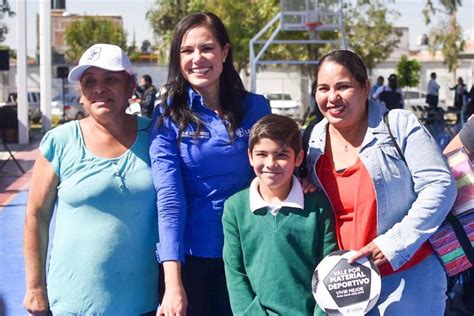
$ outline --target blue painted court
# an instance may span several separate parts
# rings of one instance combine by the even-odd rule
[[[0,210],[0,316],[22,316],[27,314],[22,303],[25,292],[25,275],[22,249],[23,233],[23,226],[27,200],[28,187],[20,191],[5,205]],[[50,235],[51,239],[53,236],[53,230],[55,217],[53,216],[51,224]]]
[[[10,316],[25,315],[26,313],[22,305],[22,302],[25,289],[24,268],[22,250],[22,238],[24,215],[27,198],[27,191],[21,191],[5,206],[0,209],[0,256],[1,260],[0,269],[0,298],[1,302],[0,307],[0,315]]]

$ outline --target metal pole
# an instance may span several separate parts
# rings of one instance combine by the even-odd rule
[[[17,15],[16,19],[17,41],[17,102],[18,133],[18,142],[21,144],[27,144],[29,141],[29,127],[28,110],[27,87],[27,58],[26,45],[27,41],[26,14],[26,1],[22,0],[17,2]]]
[[[249,43],[249,50],[250,56],[249,61],[251,69],[250,70],[250,91],[254,93],[256,92],[256,70],[257,72],[255,60],[254,44],[252,40]]]
[[[344,14],[343,9],[344,11],[344,5],[343,0],[340,0],[339,3],[339,8],[340,12],[339,17],[339,27],[341,31],[341,44],[343,49],[348,49],[347,44],[346,36],[345,31],[344,18]]]
[[[250,92],[256,92],[257,68],[257,64],[259,60],[259,56],[261,56],[265,50],[268,44],[262,48],[259,55],[255,56],[254,46],[256,42],[279,18],[280,20],[282,15],[280,11],[276,16],[273,17],[271,21],[266,24],[249,42],[249,48],[250,56],[249,61],[251,69],[251,85]],[[280,24],[281,26],[281,21]]]
[[[42,124],[44,132],[51,128],[51,78],[52,80],[51,67],[51,0],[40,0],[39,16],[40,18],[39,28],[40,64],[40,80],[41,102],[41,110],[43,114]]]
[[[66,78],[62,78],[62,94],[63,110],[63,114],[62,118],[63,122],[66,122],[66,110],[65,93],[65,82]]]

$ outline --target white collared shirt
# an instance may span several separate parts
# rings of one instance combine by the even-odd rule
[[[440,87],[438,83],[437,83],[435,79],[431,79],[428,84],[427,94],[432,95],[438,96],[438,94]]]
[[[304,196],[302,188],[300,182],[294,175],[292,181],[292,186],[287,198],[283,201],[277,205],[271,204],[263,199],[258,190],[260,182],[257,176],[252,182],[249,189],[249,194],[250,210],[254,212],[259,209],[267,207],[271,212],[274,217],[282,207],[289,207],[293,208],[304,209]]]

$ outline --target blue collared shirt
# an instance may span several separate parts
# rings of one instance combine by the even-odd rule
[[[235,131],[235,139],[231,140],[223,120],[212,110],[206,107],[201,96],[190,88],[188,102],[192,111],[202,120],[204,127],[195,138],[195,126],[189,126],[181,135],[181,139],[178,145],[178,127],[169,117],[156,129],[156,121],[160,114],[156,112],[152,125],[150,153],[152,168],[152,174],[157,196],[158,218],[160,241],[157,245],[157,257],[160,262],[172,260],[184,261],[184,254],[210,258],[222,258],[223,232],[221,220],[224,201],[233,194],[249,186],[254,175],[248,160],[247,154],[249,133],[252,126],[257,120],[271,112],[268,102],[263,96],[248,93],[243,100],[244,117]]]

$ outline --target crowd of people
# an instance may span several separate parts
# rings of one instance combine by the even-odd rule
[[[382,76],[377,77],[376,83],[371,88],[370,94],[373,98],[383,102],[388,109],[399,108],[404,108],[404,97],[402,91],[398,85],[397,74],[391,74],[388,78],[388,85],[384,86],[384,77]],[[462,111],[466,120],[470,115],[474,114],[474,84],[469,91],[462,77],[458,77],[456,85],[448,89],[454,91],[454,97],[452,105],[452,108],[459,113]],[[437,74],[433,71],[427,84],[425,103],[429,106],[429,111],[434,111],[439,109],[439,95],[441,86],[437,81]]]
[[[168,78],[155,108],[156,90],[149,75],[142,76],[140,88],[136,86],[130,59],[117,45],[95,44],[85,51],[78,64],[69,74],[69,81],[78,83],[89,117],[67,123],[48,132],[42,140],[32,176],[24,228],[24,254],[26,270],[26,290],[24,305],[30,315],[212,315],[323,315],[311,294],[311,279],[316,265],[333,250],[356,250],[351,262],[367,256],[379,267],[382,275],[381,295],[370,315],[444,315],[446,275],[428,240],[449,212],[456,196],[456,186],[440,147],[411,112],[401,110],[404,100],[393,95],[399,93],[396,74],[389,76],[387,88],[380,79],[376,89],[371,89],[365,65],[358,55],[347,50],[334,51],[322,57],[318,63],[314,88],[315,103],[323,117],[312,131],[307,152],[303,151],[300,128],[292,119],[272,114],[268,102],[263,96],[246,91],[233,63],[233,49],[229,35],[221,19],[212,13],[193,13],[181,19],[174,29],[169,56]],[[143,117],[126,114],[125,109],[134,90],[141,94]],[[50,224],[53,212],[57,214],[50,262],[46,268]],[[304,163],[310,174],[304,179],[297,178],[293,172]],[[389,127],[383,120],[388,115]]]

